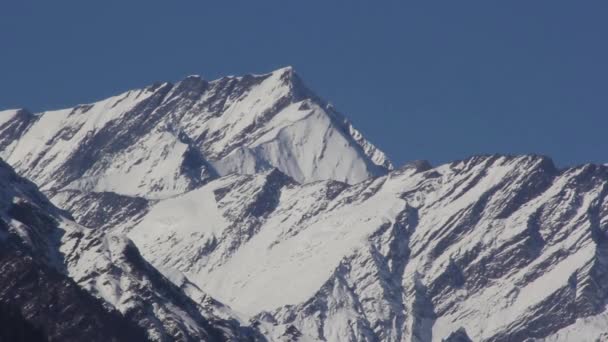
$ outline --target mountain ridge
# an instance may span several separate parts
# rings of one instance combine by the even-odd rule
[[[226,77],[211,81],[192,75],[175,84],[161,83],[90,104],[38,116],[24,111],[0,112],[0,157],[6,157],[19,173],[38,183],[46,196],[83,226],[63,235],[59,248],[69,254],[68,273],[80,287],[122,312],[135,312],[136,321],[154,340],[199,338],[218,328],[225,338],[279,341],[511,341],[515,340],[566,341],[575,336],[585,340],[604,339],[608,300],[604,284],[608,276],[608,166],[593,163],[559,169],[548,156],[536,155],[479,155],[434,166],[426,161],[413,161],[397,168],[338,112],[305,87],[291,67],[267,74]],[[161,308],[150,315],[147,304],[150,300]]]
[[[181,157],[181,163],[191,168],[191,172],[180,172],[179,158],[165,166],[174,169],[174,179],[150,178],[141,190],[133,189],[122,193],[128,195],[150,195],[150,187],[158,188],[159,197],[178,193],[203,183],[218,169],[221,174],[255,172],[275,166],[299,181],[305,181],[345,176],[343,180],[355,182],[376,174],[382,174],[393,167],[389,160],[370,143],[338,112],[324,109],[325,103],[304,86],[292,68],[284,68],[268,74],[221,78],[210,82],[191,76],[173,85],[166,83],[127,92],[92,104],[82,105],[69,109],[28,115],[23,111],[5,111],[0,114],[0,139],[5,145],[0,156],[12,163],[18,169],[23,166],[26,175],[45,187],[64,188],[73,180],[91,179],[85,184],[72,183],[71,187],[115,191],[123,187],[109,172],[126,172],[119,170],[103,170],[104,164],[94,161],[103,157],[127,158],[128,154],[148,154],[147,159],[154,164],[162,161],[163,156],[155,155],[152,146],[166,146],[174,156],[188,151],[188,157]],[[79,150],[68,152],[82,160],[69,160],[70,155],[57,159],[55,145],[80,144]],[[54,179],[65,179],[60,185],[43,174],[33,174],[31,170],[40,163],[46,168],[55,167]],[[131,164],[129,169],[140,183],[151,167]],[[8,142],[26,140],[28,147],[18,144],[9,146]],[[323,134],[311,140],[308,135],[319,130]],[[49,158],[64,165],[44,164]],[[137,151],[133,144],[139,144],[145,151]],[[345,144],[334,151],[335,144]],[[48,135],[47,130],[56,131],[53,135]],[[303,129],[306,135],[298,135]]]

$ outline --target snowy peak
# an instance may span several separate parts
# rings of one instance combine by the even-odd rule
[[[148,196],[152,198],[182,192],[204,181],[214,173],[194,146],[190,145],[187,138],[172,130],[170,125],[160,125],[162,115],[158,115],[156,109],[172,86],[161,84],[137,91],[132,91],[89,105],[84,105],[69,109],[43,113],[35,117],[23,131],[16,133],[5,126],[9,124],[13,127],[25,120],[16,116],[3,126],[0,135],[7,148],[2,152],[9,163],[42,186],[43,190],[75,189],[89,191],[113,191],[125,194]]]
[[[33,115],[30,111],[24,108],[19,108],[17,109],[12,109],[4,110],[0,111],[0,126],[2,126],[16,117],[32,117]]]
[[[178,84],[170,96],[184,97],[197,102],[189,105],[195,108],[194,113],[184,113],[182,119],[208,122],[198,130],[185,127],[197,141],[201,141],[201,147],[210,158],[219,162],[219,169],[226,169],[224,174],[232,172],[247,173],[266,168],[270,165],[278,167],[300,182],[336,177],[341,180],[347,179],[350,183],[364,179],[359,175],[332,175],[319,171],[320,175],[299,175],[279,164],[289,154],[293,152],[290,146],[286,145],[272,155],[258,148],[261,138],[272,139],[277,137],[268,136],[301,121],[310,121],[310,125],[331,126],[332,130],[342,135],[355,153],[355,157],[361,165],[354,165],[365,170],[351,171],[373,175],[382,174],[392,167],[385,155],[370,143],[341,115],[307,88],[292,67],[286,67],[267,74],[236,77],[232,76],[209,82],[197,78],[189,77]],[[319,149],[314,149],[315,145],[322,146],[329,144],[323,140],[309,142],[308,147],[317,152],[317,157],[323,157]],[[312,111],[321,115],[324,122],[315,122],[320,118],[310,115]],[[227,157],[233,153],[239,155],[235,166],[234,155]],[[310,169],[320,167],[317,163],[313,163]],[[315,172],[308,169],[305,173]],[[197,118],[189,117],[194,114]],[[242,155],[248,156],[243,160]]]
[[[205,340],[219,333],[219,339],[289,341],[560,341],[605,339],[608,316],[608,166],[591,164],[559,170],[547,156],[481,155],[432,167],[427,161],[413,161],[398,169],[341,114],[309,90],[290,66],[267,74],[224,77],[213,81],[192,75],[175,84],[162,83],[87,105],[35,115],[23,110],[0,111],[0,154],[22,174],[32,178],[56,204],[85,226],[75,223],[40,194],[33,183],[25,181],[0,162],[0,244],[11,233],[87,291],[144,328],[153,340]]]
[[[25,111],[5,111],[0,114],[0,154],[23,175],[35,181],[45,191],[75,190],[89,192],[115,192],[119,194],[154,199],[170,197],[195,188],[218,176],[234,173],[244,174],[277,168],[300,183],[328,179],[356,183],[373,176],[385,174],[392,166],[384,154],[367,141],[345,118],[311,92],[290,66],[267,74],[224,77],[209,82],[196,75],[187,77],[176,84],[160,83],[138,90],[133,90],[95,103],[33,115]]]

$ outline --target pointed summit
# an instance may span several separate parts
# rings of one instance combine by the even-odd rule
[[[66,109],[18,119],[16,114],[0,116],[0,129],[8,125],[14,128],[0,132],[0,153],[19,170],[46,189],[60,190],[66,188],[88,191],[114,191],[127,195],[155,198],[190,190],[194,184],[200,184],[210,177],[196,174],[200,168],[184,173],[184,158],[194,155],[210,164],[204,170],[217,170],[220,177],[231,173],[248,174],[276,168],[300,183],[330,179],[356,183],[368,178],[385,174],[392,166],[384,154],[375,147],[344,117],[306,87],[291,65],[266,74],[223,78],[208,82],[197,75],[191,75],[173,85],[167,83],[150,91],[132,91],[82,107]],[[181,140],[158,127],[170,127],[188,137],[187,142]],[[122,184],[128,175],[138,178],[139,182]]]
[[[294,74],[295,72],[295,70],[293,66],[289,65],[282,67],[273,71],[272,74],[277,74],[281,75],[290,74]]]

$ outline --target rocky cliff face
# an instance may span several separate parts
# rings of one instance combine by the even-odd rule
[[[37,190],[33,184],[17,176],[7,165],[0,161],[0,304],[3,314],[3,322],[0,335],[8,340],[69,341],[112,341],[147,340],[145,331],[126,319],[116,311],[104,306],[103,303],[83,290],[66,274],[61,254],[58,249],[63,231],[60,227],[61,212],[52,206]],[[5,324],[9,320],[17,325]]]
[[[478,156],[434,167],[420,160],[397,169],[335,110],[308,90],[290,67],[264,75],[252,75],[209,81],[193,76],[173,85],[164,83],[88,105],[39,115],[21,111],[0,112],[0,153],[22,174],[34,180],[61,210],[54,207],[34,189],[37,206],[47,208],[58,225],[36,234],[19,235],[37,256],[88,293],[145,330],[153,340],[241,339],[283,341],[588,341],[605,339],[608,265],[608,166],[590,164],[558,170],[546,156]],[[22,223],[39,227],[45,216],[20,215]]]
[[[8,165],[0,161],[0,304],[18,311],[28,324],[40,330],[42,337],[52,341],[135,341],[151,339],[161,341],[186,340],[205,340],[214,341],[253,339],[256,333],[240,326],[238,322],[216,317],[204,307],[211,298],[195,287],[189,288],[190,297],[180,287],[166,278],[144,260],[135,246],[125,237],[118,234],[105,234],[103,229],[95,230],[80,226],[71,220],[68,213],[55,207],[39,192],[34,184],[16,175]]]

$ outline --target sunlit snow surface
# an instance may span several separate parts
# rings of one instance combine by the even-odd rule
[[[68,256],[67,271],[81,286],[123,312],[140,309],[146,312],[144,321],[155,339],[181,332],[201,337],[201,315],[252,326],[273,341],[436,341],[465,334],[473,341],[522,341],[528,338],[551,341],[590,341],[606,339],[608,286],[608,166],[591,164],[558,171],[547,157],[531,156],[479,156],[434,167],[418,161],[393,171],[390,161],[333,108],[306,89],[290,67],[269,74],[228,77],[209,82],[193,75],[174,85],[164,83],[129,92],[89,105],[37,114],[22,110],[0,112],[0,154],[21,174],[36,182],[56,205],[70,211],[77,221],[96,229],[88,229],[63,218],[60,252]],[[181,290],[171,296],[158,285],[156,268]],[[143,272],[127,257],[136,246],[148,263]],[[10,227],[30,238],[16,221]],[[183,296],[197,303],[191,311]]]
[[[91,104],[67,109],[15,117],[16,110],[0,112],[0,135],[16,142],[0,152],[3,158],[23,175],[36,182],[44,190],[76,189],[86,191],[110,191],[120,194],[157,199],[170,197],[194,188],[219,174],[252,173],[276,167],[299,182],[330,179],[354,183],[387,172],[392,166],[384,154],[363,138],[348,121],[308,90],[290,67],[269,74],[228,77],[213,81],[206,81],[194,75],[174,85],[164,83],[132,91]],[[27,128],[18,132],[14,127],[25,120]]]
[[[275,193],[279,199],[276,208],[262,218],[253,219],[246,209],[259,200],[258,194],[270,180],[268,174],[222,178],[186,194],[160,202],[129,234],[149,261],[162,267],[179,269],[208,293],[249,317],[264,311],[272,312],[278,322],[294,324],[309,337],[331,340],[364,340],[367,333],[385,338],[410,340],[416,334],[424,340],[441,340],[462,327],[473,340],[519,338],[517,333],[530,329],[542,330],[535,321],[552,314],[567,316],[566,305],[570,300],[583,302],[584,283],[590,281],[589,267],[598,261],[598,246],[591,238],[593,208],[597,208],[605,226],[607,208],[604,187],[608,179],[606,168],[594,166],[575,168],[558,174],[544,157],[480,157],[445,165],[423,172],[408,169],[352,186],[329,181],[301,185],[287,184]],[[432,311],[425,325],[420,302],[427,295],[426,310]],[[568,340],[567,329],[550,340]],[[402,250],[409,249],[409,258],[397,250],[399,242]],[[591,320],[576,322],[577,326],[595,323]],[[584,189],[579,186],[583,179],[588,185]],[[579,286],[573,288],[574,276]]]

